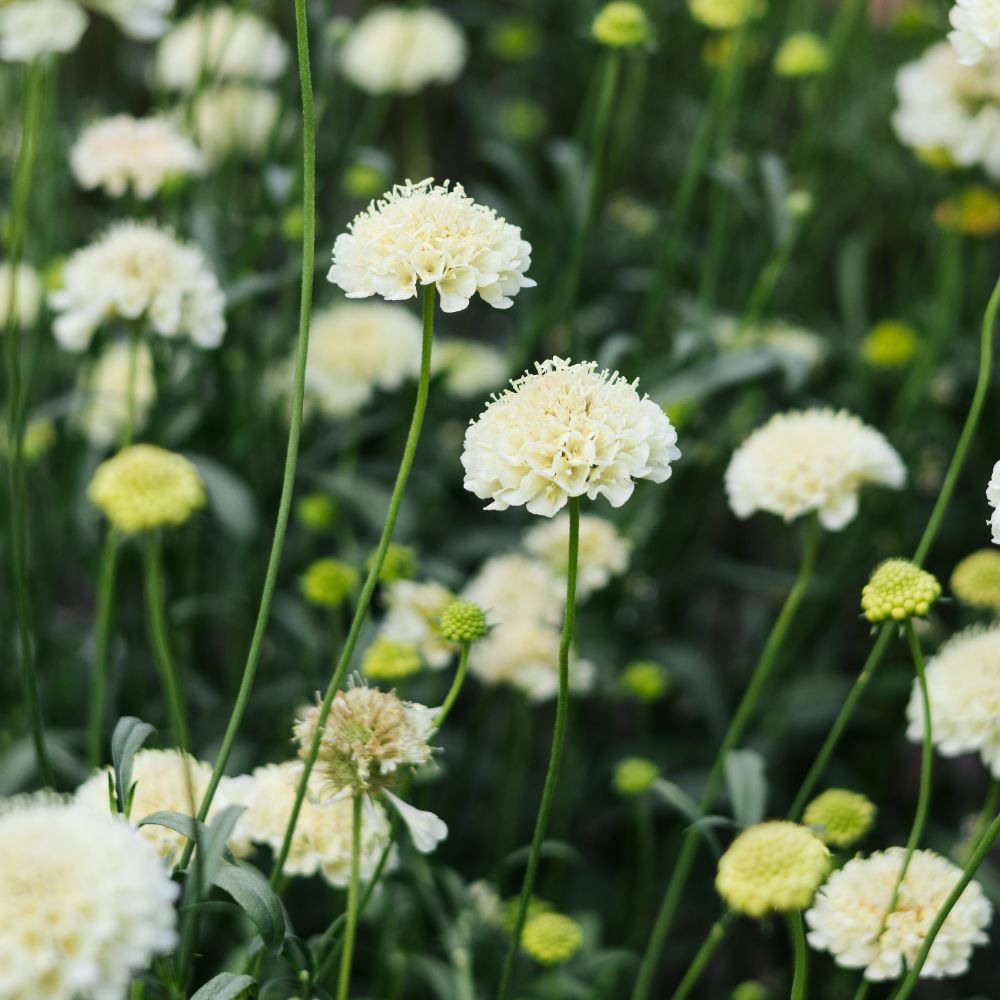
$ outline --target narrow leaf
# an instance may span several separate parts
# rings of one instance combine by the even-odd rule
[[[227,862],[222,864],[214,874],[214,884],[230,895],[247,914],[256,926],[265,944],[272,953],[276,954],[280,952],[286,932],[285,916],[280,901],[266,878],[256,869],[248,865],[235,865]]]
[[[192,996],[190,1000],[234,1000],[250,987],[256,984],[254,977],[225,972],[216,976],[205,984]]]
[[[125,814],[131,780],[134,755],[143,745],[148,737],[155,731],[154,727],[134,717],[127,716],[119,719],[113,732],[111,743],[111,747],[118,811]]]
[[[739,750],[728,753],[725,763],[725,779],[734,817],[737,823],[742,827],[748,827],[760,822],[765,815],[768,788],[765,773],[765,762],[760,754],[752,750]]]
[[[209,830],[194,818],[178,812],[165,810],[152,813],[138,820],[137,826],[158,825],[168,828],[198,842],[205,842]]]

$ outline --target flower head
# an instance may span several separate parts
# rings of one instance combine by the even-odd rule
[[[388,548],[379,575],[379,582],[384,585],[389,585],[397,581],[412,578],[416,572],[417,558],[415,550],[411,547],[395,543],[391,543]],[[366,568],[370,569],[374,558],[374,553],[366,561]]]
[[[774,63],[775,72],[778,76],[796,78],[820,75],[826,72],[829,67],[830,56],[828,47],[822,38],[811,32],[801,31],[787,36],[782,42],[775,56]]]
[[[204,90],[196,96],[193,106],[193,130],[199,147],[209,164],[217,164],[231,157],[253,161],[262,159],[267,150],[280,118],[281,102],[276,94],[262,87],[233,83]]]
[[[895,979],[914,962],[937,912],[961,875],[961,869],[930,850],[917,850],[913,854],[892,912],[885,918],[905,855],[904,848],[894,847],[865,858],[856,857],[830,876],[804,917],[809,928],[808,941],[813,948],[829,952],[841,967],[864,969],[864,978],[874,981]],[[924,979],[961,975],[967,970],[973,946],[988,942],[985,930],[991,921],[992,909],[978,882],[969,883],[937,934],[920,974]],[[886,929],[878,935],[884,919]]]
[[[631,553],[631,545],[618,532],[612,524],[601,518],[582,514],[579,524],[579,538],[577,595],[581,600],[607,585],[611,578],[625,572]],[[548,521],[540,523],[525,535],[524,544],[528,553],[546,563],[558,577],[565,578],[568,559],[568,514],[563,514]]]
[[[334,524],[336,516],[336,505],[332,498],[323,493],[310,493],[302,497],[296,504],[296,517],[299,523],[310,531],[317,533],[323,533],[330,529]]]
[[[918,343],[917,333],[911,325],[899,320],[888,319],[876,323],[866,336],[861,346],[861,355],[865,362],[875,368],[891,369],[904,367],[914,356]]]
[[[466,195],[462,185],[435,184],[431,178],[416,184],[409,181],[397,186],[363,211],[335,241],[328,279],[342,288],[350,299],[378,295],[389,300],[405,300],[417,295],[417,286],[435,285],[444,313],[464,310],[475,293],[494,308],[508,308],[521,288],[532,287],[536,283],[526,276],[532,247],[521,238],[520,230]]]
[[[445,608],[440,617],[440,635],[446,641],[457,644],[472,643],[486,636],[489,630],[485,613],[479,605],[466,600],[455,600]]]
[[[502,624],[528,620],[534,620],[553,625],[561,624],[565,600],[564,585],[546,563],[517,554],[509,554],[494,557],[486,561],[463,592],[463,597],[483,608],[491,624]]]
[[[170,339],[186,333],[198,347],[217,348],[225,332],[225,297],[201,250],[180,242],[169,232],[147,223],[125,222],[112,227],[91,245],[74,253],[62,269],[62,285],[48,297],[51,307],[60,314],[54,322],[54,333],[62,348],[77,352],[86,350],[98,326],[110,320],[142,321],[157,333]]]
[[[829,789],[810,802],[803,815],[803,825],[810,827],[823,842],[836,848],[848,848],[864,837],[872,827],[877,810],[873,802],[861,794],[842,789]]]
[[[324,558],[315,561],[307,568],[301,583],[303,595],[312,604],[332,608],[338,607],[350,597],[358,585],[360,574],[356,568],[345,562],[331,558]]]
[[[990,480],[987,487],[986,494],[987,502],[993,509],[990,522],[994,544],[1000,544],[1000,461],[998,461],[993,468]]]
[[[388,610],[380,629],[380,636],[414,647],[427,665],[434,669],[441,669],[449,664],[457,647],[442,636],[439,619],[442,614],[454,600],[454,594],[447,588],[433,581],[420,582],[405,580],[398,580],[388,585],[385,595]]]
[[[132,347],[127,340],[119,339],[109,344],[92,367],[82,373],[79,385],[79,403],[74,420],[92,444],[104,448],[118,440],[131,412],[133,431],[138,432],[144,428],[156,395],[152,352],[145,342],[136,342],[133,370]]]
[[[0,983],[6,1000],[120,1000],[133,974],[145,968],[154,955],[169,953],[176,945],[174,900],[178,889],[148,843],[123,821],[55,798],[32,797],[8,801],[0,812]]]
[[[816,409],[778,414],[751,434],[736,451],[726,472],[725,483],[730,505],[737,517],[745,518],[760,510],[773,513],[788,521],[810,512],[818,512],[820,523],[830,531],[842,530],[857,514],[859,489],[868,484],[896,488],[902,487],[906,473],[898,455],[881,434],[844,410]]]
[[[494,398],[467,430],[462,460],[465,471],[464,487],[482,499],[490,499],[489,510],[525,505],[530,513],[551,516],[562,510],[570,497],[606,497],[613,507],[621,506],[632,495],[635,479],[663,482],[671,475],[671,462],[681,456],[676,446],[676,432],[661,408],[618,373],[598,370],[596,362],[572,364],[557,357],[536,365],[536,370],[512,382],[512,388]]]
[[[418,650],[410,643],[395,641],[384,636],[376,639],[363,655],[361,670],[363,675],[373,680],[392,682],[399,681],[420,671],[422,663]]]
[[[747,21],[757,19],[763,16],[767,9],[767,0],[688,0],[688,9],[693,19],[711,29],[719,31],[730,31],[739,27]]]
[[[941,229],[958,231],[970,237],[984,239],[996,234],[1000,229],[1000,198],[991,190],[978,184],[965,189],[957,195],[946,199],[936,205],[934,212],[934,221]]]
[[[621,678],[621,685],[628,692],[641,701],[652,702],[659,700],[665,695],[670,686],[670,676],[665,666],[653,661],[634,661],[626,666]]]
[[[634,797],[642,794],[647,791],[659,777],[660,771],[657,765],[649,759],[638,757],[628,757],[617,762],[613,774],[613,786],[620,795],[627,797]]]
[[[970,606],[1000,611],[1000,554],[992,549],[984,549],[973,553],[965,558],[955,567],[950,580],[951,590],[959,600]]]
[[[88,23],[86,12],[73,0],[13,0],[0,6],[0,60],[28,63],[45,54],[69,52],[77,46]]]
[[[812,901],[817,889],[829,870],[829,850],[807,827],[784,821],[769,821],[748,828],[736,838],[719,860],[716,882],[717,891],[732,908],[753,917],[760,918],[772,911],[784,912],[805,909]]]
[[[979,62],[990,53],[1000,50],[1000,5],[994,0],[956,0],[949,13],[949,19],[953,30],[947,35],[961,63],[967,65],[973,65]]]
[[[570,917],[554,912],[544,912],[531,917],[523,926],[520,942],[522,951],[542,965],[556,965],[565,963],[578,951],[583,941],[583,933],[579,924]]]
[[[935,577],[910,561],[903,559],[890,559],[881,563],[873,572],[862,592],[861,605],[865,616],[871,623],[880,623],[888,620],[901,621],[914,617],[926,615],[930,607],[941,594],[941,587]]]
[[[2,262],[0,266],[0,323],[5,328],[13,316],[20,327],[25,328],[30,327],[37,319],[41,304],[42,292],[42,281],[34,268],[22,263],[12,270],[10,263]]]
[[[630,48],[645,44],[651,40],[652,29],[645,11],[641,5],[630,0],[613,0],[601,8],[596,15],[591,26],[591,34],[597,42],[612,48]]]
[[[432,366],[435,374],[441,374],[444,387],[451,395],[464,398],[474,396],[500,388],[508,379],[510,369],[505,355],[494,348],[484,344],[459,339],[437,339],[433,346]]]
[[[132,534],[168,527],[180,526],[205,505],[205,493],[201,478],[195,466],[181,455],[147,444],[131,445],[97,467],[88,488],[88,497],[116,529],[128,534]]]

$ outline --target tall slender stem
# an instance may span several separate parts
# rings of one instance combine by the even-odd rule
[[[726,758],[739,743],[775,664],[787,633],[810,583],[814,567],[818,530],[816,515],[811,513],[807,521],[803,553],[797,577],[783,604],[744,694],[724,737],[709,774],[699,805],[703,814],[711,807],[722,785]],[[693,826],[685,832],[679,855],[666,889],[656,920],[640,964],[638,976],[631,1000],[647,1000],[660,956],[694,861],[702,834]]]
[[[964,853],[971,853],[975,848],[988,828],[992,817],[996,815],[1000,804],[1000,778],[993,778],[989,787],[986,800],[970,836],[968,847]]]
[[[337,1000],[347,1000],[358,917],[358,903],[360,874],[361,828],[363,797],[356,793],[353,799],[352,826],[352,846],[351,867],[346,916],[346,924],[338,983]]]
[[[671,1000],[684,1000],[688,997],[700,978],[709,961],[724,938],[730,925],[735,918],[735,911],[727,910],[713,925],[677,989],[672,996]]]
[[[790,995],[790,1000],[806,1000],[807,992],[808,968],[808,952],[800,912],[796,911],[786,914],[786,921],[794,954],[793,980]]]
[[[468,666],[470,643],[463,642],[461,648],[459,661],[452,684],[446,697],[434,720],[434,729],[441,728],[440,727],[451,710],[463,685]]]
[[[102,551],[97,592],[93,679],[91,693],[87,745],[88,764],[92,769],[100,765],[106,710],[106,696],[114,586],[119,545],[117,533],[109,527],[105,537]]]
[[[504,1000],[508,993],[521,935],[537,873],[540,856],[556,787],[565,737],[569,691],[569,655],[574,631],[579,542],[580,499],[572,496],[568,502],[569,526],[565,615],[559,650],[559,683],[553,739],[549,762],[524,879],[516,918],[512,929],[496,1000]]]

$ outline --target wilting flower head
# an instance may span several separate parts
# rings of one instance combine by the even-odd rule
[[[79,403],[73,419],[93,445],[103,448],[110,446],[118,440],[128,418],[131,392],[132,429],[137,432],[143,429],[156,396],[152,353],[145,342],[135,343],[134,376],[130,382],[130,377],[133,373],[132,348],[127,340],[119,339],[109,344],[92,368],[84,370],[79,381]]]
[[[531,246],[521,238],[520,228],[506,222],[491,209],[469,198],[460,184],[435,184],[431,178],[415,184],[408,180],[369,205],[336,240],[328,279],[342,288],[350,299],[378,295],[391,301],[416,297],[418,286],[434,285],[439,293],[441,309],[447,313],[465,309],[475,293],[494,308],[507,308],[521,288],[534,286],[535,282],[525,275],[530,263]]]
[[[816,510],[821,524],[830,531],[840,530],[857,515],[859,489],[868,484],[899,488],[905,480],[905,470],[898,455],[881,434],[844,410],[816,409],[775,414],[765,425],[752,433],[736,451],[726,472],[725,483],[730,505],[737,517],[745,518],[760,510],[773,513],[788,521]]]
[[[688,0],[688,8],[693,19],[709,28],[720,31],[729,31],[740,27],[744,22],[760,18],[767,10],[766,0]]]
[[[208,11],[197,11],[175,26],[159,43],[156,56],[156,78],[161,85],[171,90],[192,91],[198,88],[203,76],[211,83],[226,80],[243,80],[272,82],[282,75],[288,62],[288,47],[281,37],[262,19],[249,11],[237,11],[230,7],[220,6]]]
[[[205,493],[201,478],[195,466],[183,456],[149,444],[136,444],[128,447],[98,466],[88,488],[88,497],[114,527],[126,534],[138,533],[166,527],[180,526],[205,505]]]
[[[577,590],[577,595],[581,600],[607,585],[611,578],[625,572],[631,553],[631,544],[619,534],[613,525],[599,517],[584,515],[580,517]],[[531,555],[546,563],[558,577],[565,578],[568,559],[568,514],[563,514],[549,521],[540,523],[529,531],[524,540],[525,548]]]
[[[949,13],[949,20],[953,29],[947,36],[958,56],[959,62],[966,65],[976,64],[989,54],[1000,49],[1000,6],[993,0],[957,0]]]
[[[163,118],[155,117],[137,119],[127,114],[119,114],[93,123],[85,128],[70,151],[70,166],[79,185],[86,190],[101,188],[111,197],[122,197],[131,184],[138,198],[151,199],[170,177],[198,174],[203,166],[201,154],[190,140],[180,134],[172,123]]]
[[[5,1000],[118,1000],[125,995],[131,975],[144,969],[154,955],[165,954],[176,946],[174,899],[178,888],[150,846],[123,821],[55,798],[29,797],[7,801],[0,810],[0,989]]]
[[[880,564],[874,571],[862,592],[861,606],[868,621],[878,623],[889,620],[902,621],[917,616],[924,616],[941,593],[940,585],[934,576],[908,560],[902,559],[889,559]]]
[[[13,0],[5,4],[0,4],[0,58],[6,61],[29,62],[47,54],[68,52],[76,47],[88,23],[87,15],[74,0]]]
[[[510,368],[504,354],[487,345],[466,340],[450,339],[437,339],[433,346],[432,369],[435,374],[441,374],[445,390],[455,396],[465,398],[500,388],[508,379]]]
[[[780,912],[802,910],[808,907],[829,869],[829,850],[807,827],[785,821],[770,821],[747,828],[736,838],[719,860],[715,887],[731,908],[758,919],[773,911]]]
[[[448,665],[457,647],[442,637],[438,618],[454,600],[454,594],[447,588],[433,581],[418,581],[400,580],[388,585],[385,595],[388,611],[380,629],[380,636],[415,647],[428,666],[437,670]]]
[[[808,940],[813,948],[831,953],[838,966],[863,969],[865,979],[876,981],[894,979],[913,964],[935,916],[961,875],[961,869],[930,850],[915,850],[903,880],[895,907],[885,921],[885,931],[878,937],[904,858],[905,848],[893,847],[865,858],[855,858],[831,875],[804,916],[809,929]],[[920,974],[922,978],[941,978],[961,975],[967,970],[973,946],[989,942],[985,930],[991,921],[992,907],[977,882],[971,882],[961,895],[935,938]]]
[[[1000,625],[985,629],[974,627],[956,634],[927,662],[926,675],[931,711],[932,738],[937,748],[945,757],[977,752],[995,777],[1000,778]],[[918,686],[915,682],[907,709],[909,739],[920,743],[924,734],[922,703]]]
[[[614,48],[629,48],[644,44],[650,40],[652,31],[646,12],[641,5],[630,0],[614,0],[598,10],[591,27],[591,32],[595,40],[604,45]]]
[[[465,600],[454,600],[442,611],[439,619],[441,636],[445,641],[457,644],[471,643],[485,637],[489,633],[485,612],[475,603]]]
[[[952,574],[950,582],[951,590],[960,601],[973,607],[1000,610],[1000,554],[992,549],[984,549],[971,554],[958,564]]]
[[[421,658],[415,646],[409,643],[395,641],[384,636],[376,639],[366,651],[362,659],[361,672],[367,678],[378,681],[395,682],[419,672],[422,664]]]
[[[811,828],[824,843],[837,848],[848,848],[864,837],[872,827],[877,810],[873,802],[861,794],[842,789],[829,789],[810,802],[803,815],[802,824]]]
[[[988,503],[993,509],[990,522],[994,544],[1000,544],[1000,460],[994,466],[987,488],[986,495]]]
[[[622,688],[642,701],[653,702],[663,698],[670,686],[670,676],[665,666],[653,661],[634,661],[626,666],[621,679]]]
[[[822,38],[811,32],[802,31],[791,34],[783,40],[775,56],[774,63],[775,72],[778,76],[795,78],[819,75],[825,73],[829,67],[830,56],[828,47]]]
[[[480,498],[492,500],[487,509],[500,510],[525,504],[529,512],[551,517],[565,506],[569,498],[605,496],[614,508],[622,505],[631,495],[637,478],[663,483],[671,474],[670,462],[680,457],[674,429],[661,408],[618,373],[598,370],[596,361],[574,364],[556,357],[536,365],[536,370],[512,382],[512,388],[492,400],[478,419],[467,428],[462,461],[465,471],[464,487]]]
[[[628,797],[635,797],[647,791],[659,777],[660,771],[657,765],[652,761],[646,758],[636,757],[628,757],[617,762],[613,774],[613,784],[616,791],[621,795]]]
[[[110,320],[144,321],[158,334],[170,338],[187,334],[198,347],[211,348],[220,345],[225,329],[224,311],[225,297],[202,252],[192,245],[179,242],[170,232],[145,223],[127,222],[113,226],[89,246],[74,253],[62,269],[62,286],[49,296],[50,306],[60,314],[54,322],[54,333],[61,346],[75,353],[86,349],[99,325]]]
[[[561,624],[565,600],[564,584],[545,563],[517,554],[509,554],[488,559],[463,592],[463,596],[484,609],[491,624],[503,624],[526,620],[536,620],[553,625]]]
[[[523,927],[520,940],[520,945],[523,952],[542,965],[558,965],[567,962],[579,949],[583,941],[583,933],[579,924],[570,917],[554,912],[544,912],[536,915],[527,920]]]
[[[192,112],[194,133],[199,146],[209,163],[216,164],[230,157],[258,160],[264,156],[279,119],[281,107],[279,97],[271,91],[264,88],[239,84],[230,84],[205,90],[196,97]]]
[[[340,70],[350,82],[368,94],[413,94],[432,83],[447,84],[457,78],[466,62],[467,48],[463,32],[452,19],[434,8],[405,9],[401,7],[383,6],[368,12],[350,32],[340,54]]]
[[[866,336],[861,346],[861,356],[871,367],[888,369],[904,367],[912,358],[918,345],[918,335],[911,325],[902,321],[888,319],[876,323]]]
[[[312,604],[332,608],[338,607],[351,596],[358,584],[360,576],[359,571],[353,566],[340,560],[324,558],[315,561],[307,568],[301,583],[303,595]]]
[[[4,330],[11,318],[12,310],[16,317],[17,324],[23,328],[30,327],[37,319],[41,304],[42,292],[42,281],[35,269],[25,264],[18,264],[13,271],[9,263],[3,262],[0,266],[0,325]]]

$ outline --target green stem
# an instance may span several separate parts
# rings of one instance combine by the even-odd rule
[[[672,1000],[683,1000],[690,995],[716,950],[721,943],[735,917],[735,911],[727,910],[713,925],[677,989],[672,996]]]
[[[991,782],[983,808],[970,836],[967,851],[971,851],[981,840],[990,823],[991,819],[997,812],[1000,805],[1000,778],[994,778]]]
[[[470,648],[471,643],[463,642],[461,648],[459,661],[451,687],[434,721],[434,728],[438,730],[450,712],[463,684],[467,671]]]
[[[537,873],[541,849],[554,796],[565,737],[569,690],[569,658],[575,620],[579,541],[580,501],[578,497],[571,497],[568,502],[569,522],[565,616],[559,651],[559,684],[554,731],[550,757],[518,908],[505,959],[496,1000],[504,1000],[508,993],[521,935]]]
[[[783,604],[744,694],[724,737],[709,774],[699,805],[703,814],[710,809],[722,785],[726,758],[739,743],[773,669],[788,631],[811,581],[817,545],[818,525],[816,514],[808,517],[802,557],[797,577]],[[684,835],[680,852],[667,887],[640,965],[631,1000],[644,1000],[648,997],[659,960],[695,858],[702,835],[698,829],[690,826]]]
[[[794,964],[793,979],[790,996],[790,1000],[805,1000],[807,993],[808,965],[808,954],[802,921],[801,913],[797,911],[786,914],[786,921],[794,955]]]
[[[118,537],[113,529],[109,529],[105,537],[100,564],[96,610],[96,624],[93,683],[91,694],[87,744],[88,766],[94,768],[100,765],[106,709],[106,697],[113,599],[119,543]]]
[[[352,829],[352,846],[351,867],[346,916],[346,924],[338,983],[337,1000],[347,1000],[358,917],[358,903],[360,874],[361,828],[363,796],[355,794],[353,800]]]
[[[283,843],[276,859],[271,879],[273,885],[279,885],[310,776],[318,754],[320,742],[332,705],[352,659],[392,538],[399,511],[418,445],[429,393],[435,295],[435,285],[426,285],[422,294],[423,328],[421,362],[417,394],[410,426],[381,537],[360,595],[339,660],[322,700],[314,737],[304,760],[304,766],[286,829]]]

